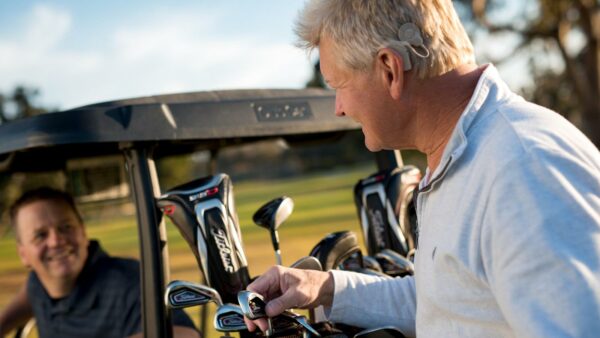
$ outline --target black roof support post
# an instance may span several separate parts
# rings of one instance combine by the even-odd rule
[[[155,203],[155,199],[160,193],[151,147],[125,143],[120,146],[125,155],[127,170],[129,174],[133,198],[136,206],[141,258],[141,262],[142,326],[145,338],[172,338],[172,328],[164,302],[165,282],[168,277],[168,256],[165,225]]]

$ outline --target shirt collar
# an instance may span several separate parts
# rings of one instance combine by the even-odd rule
[[[502,81],[496,68],[491,64],[487,64],[479,79],[472,96],[469,102],[463,111],[457,123],[448,143],[445,148],[440,164],[433,173],[427,168],[425,175],[428,179],[422,181],[419,188],[423,189],[441,179],[452,165],[464,152],[468,144],[467,134],[470,128],[483,116],[494,111],[498,104],[508,98],[512,93],[506,84]]]

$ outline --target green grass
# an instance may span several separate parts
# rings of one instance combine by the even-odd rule
[[[274,263],[274,256],[268,231],[253,224],[252,215],[263,204],[273,198],[285,195],[292,197],[295,204],[293,215],[279,228],[283,263],[289,265],[301,257],[307,255],[312,247],[328,233],[344,230],[353,230],[359,235],[359,225],[353,199],[353,187],[356,182],[374,171],[374,167],[359,167],[322,173],[282,180],[261,180],[234,183],[235,202],[242,231],[244,246],[249,263],[250,274],[258,275]],[[91,219],[86,222],[88,237],[99,239],[106,250],[113,255],[132,257],[139,257],[139,245],[137,227],[134,216],[114,216],[109,219]],[[25,278],[27,270],[22,267],[17,255],[13,236],[11,232],[0,238],[0,308],[4,307]],[[167,231],[172,279],[198,280],[199,273],[195,259],[175,227],[167,220]],[[198,308],[193,308],[188,311],[198,325]],[[213,330],[208,330],[207,337],[221,337],[219,333]],[[214,306],[209,306],[210,313],[214,312]]]

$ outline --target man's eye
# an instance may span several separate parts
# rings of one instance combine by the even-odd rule
[[[74,227],[73,225],[69,224],[64,224],[58,229],[63,233],[71,232]]]
[[[33,236],[34,241],[38,241],[42,240],[47,237],[47,232],[37,232],[35,233],[34,234],[34,238]]]

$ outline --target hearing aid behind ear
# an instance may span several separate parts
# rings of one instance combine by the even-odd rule
[[[430,54],[428,49],[424,46],[422,37],[419,28],[413,23],[408,22],[402,25],[398,31],[399,45],[397,46],[397,50],[402,56],[404,65],[403,70],[406,71],[412,69],[412,63],[410,59],[410,55],[409,51],[411,51],[418,57],[423,58],[427,58]],[[423,50],[426,52],[424,54],[417,51],[415,47]]]

